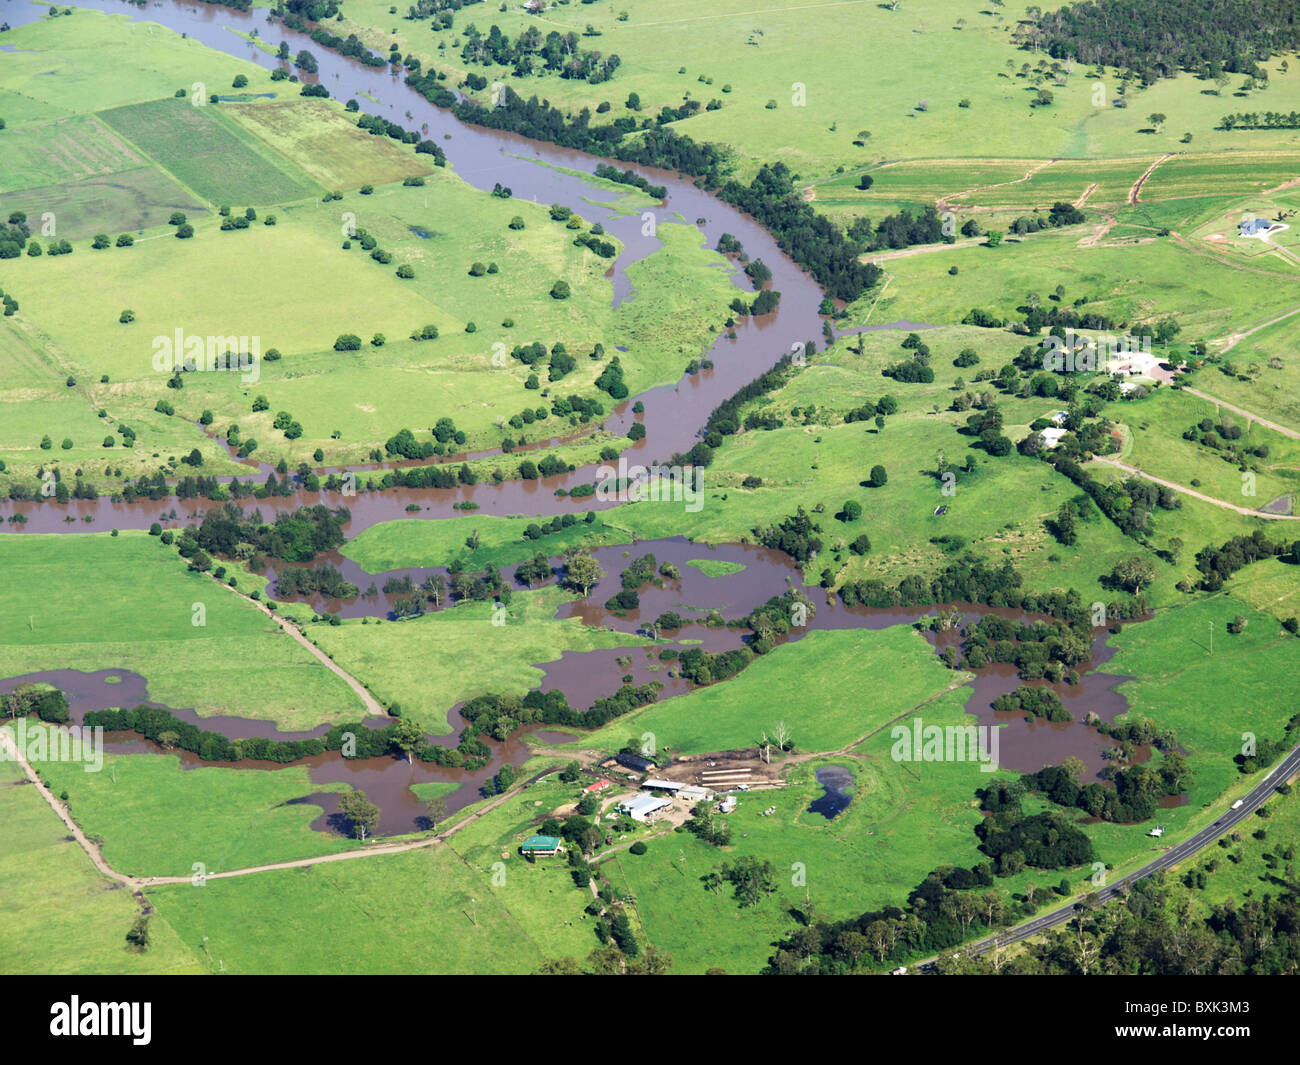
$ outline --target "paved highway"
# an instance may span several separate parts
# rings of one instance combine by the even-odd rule
[[[1266,801],[1276,787],[1300,771],[1300,746],[1296,746],[1269,771],[1257,786],[1242,799],[1240,805],[1230,809],[1212,824],[1165,852],[1158,858],[1114,883],[1098,889],[1095,893],[1099,901],[1106,902],[1115,898],[1135,882],[1160,870],[1170,868],[1214,842],[1248,817]],[[1002,931],[969,947],[972,953],[983,953],[997,946],[1006,946],[1065,923],[1074,915],[1077,903],[1072,902],[1058,909]],[[912,967],[915,972],[934,973],[934,958]]]

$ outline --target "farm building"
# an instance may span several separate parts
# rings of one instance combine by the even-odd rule
[[[520,852],[526,856],[534,856],[551,857],[556,855],[562,847],[562,841],[559,837],[544,835],[532,835],[520,845]]]
[[[684,783],[662,779],[650,778],[642,783],[641,787],[644,789],[664,791],[670,792],[675,794],[686,786]]]
[[[647,772],[655,768],[654,762],[642,756],[625,752],[621,752],[616,755],[614,760],[620,765],[638,772]]]
[[[643,794],[619,803],[619,809],[628,814],[633,820],[643,823],[649,823],[654,820],[655,815],[672,806],[670,801],[647,794]]]
[[[687,801],[698,801],[702,800],[706,801],[712,798],[713,792],[709,789],[701,785],[690,785],[682,788],[677,794],[677,797]]]
[[[1267,233],[1272,227],[1272,223],[1265,219],[1257,218],[1246,218],[1239,225],[1239,236],[1244,237],[1260,237]]]
[[[600,791],[611,785],[612,781],[605,779],[600,779],[588,785],[583,789],[584,793],[595,793]]]

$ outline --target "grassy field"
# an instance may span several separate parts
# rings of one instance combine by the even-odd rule
[[[292,801],[314,793],[345,790],[344,785],[314,785],[305,766],[265,770],[238,770],[220,766],[183,767],[178,755],[135,753],[126,755],[106,755],[103,771],[88,774],[78,763],[50,761],[36,767],[56,795],[67,791],[72,814],[89,837],[102,839],[105,859],[118,871],[137,876],[190,876],[338,852],[356,844],[337,835],[315,832],[308,825],[322,813],[320,806]]]
[[[1119,649],[1105,671],[1134,678],[1118,687],[1132,709],[1165,727],[1173,727],[1197,777],[1184,811],[1193,811],[1246,780],[1231,759],[1241,751],[1244,731],[1275,740],[1296,709],[1286,681],[1296,659],[1297,639],[1281,632],[1275,621],[1232,594],[1213,596],[1156,614],[1151,621],[1125,627],[1111,642]],[[1237,635],[1227,633],[1227,623],[1239,614],[1248,619],[1245,631]],[[1179,810],[1162,811],[1173,818]],[[1209,649],[1213,624],[1213,654]]]
[[[260,206],[301,199],[320,190],[269,152],[258,151],[250,137],[235,132],[240,129],[221,114],[219,105],[194,106],[188,99],[167,98],[99,112],[101,120],[156,161],[163,168],[214,205]]]
[[[0,972],[9,975],[99,974],[116,976],[149,973],[175,975],[199,974],[205,971],[194,954],[164,919],[155,918],[150,922],[151,948],[146,955],[127,950],[125,937],[141,910],[125,887],[102,878],[77,844],[67,838],[67,829],[12,762],[0,762],[0,814],[6,829],[0,836]]]
[[[375,574],[403,568],[443,565],[459,558],[468,571],[505,566],[529,559],[539,552],[555,557],[574,545],[601,546],[629,542],[632,538],[620,529],[607,523],[599,513],[592,524],[580,521],[569,528],[535,541],[527,540],[522,533],[530,521],[523,517],[474,516],[439,520],[408,519],[372,525],[344,545],[342,552],[369,573]],[[479,534],[479,547],[471,552],[466,545],[465,540],[477,530]]]
[[[7,593],[0,602],[0,676],[16,676],[40,670],[68,668],[86,671],[115,668],[138,672],[148,680],[150,698],[176,708],[193,708],[201,715],[230,715],[273,720],[284,729],[307,729],[329,720],[354,719],[365,712],[350,688],[246,601],[208,577],[190,573],[175,552],[142,532],[120,534],[11,535],[0,537],[0,566],[9,576]],[[197,604],[204,606],[204,626],[193,625]]]
[[[573,956],[581,961],[598,943],[581,916],[590,895],[576,889],[563,861],[524,862],[515,849],[539,816],[570,797],[570,790],[545,781],[530,786],[445,845],[386,857],[334,863],[209,883],[202,890],[186,886],[154,888],[148,896],[186,944],[197,945],[206,937],[213,967],[236,973],[522,973],[534,971],[545,957]]]
[[[945,669],[922,636],[907,625],[884,630],[815,631],[760,658],[735,678],[648,706],[580,738],[581,745],[616,752],[631,739],[653,732],[657,748],[680,756],[757,746],[760,728],[770,730],[782,719],[789,728],[799,751],[822,752],[839,750],[940,695],[966,676]]]
[[[1189,394],[1162,389],[1140,402],[1112,404],[1105,415],[1129,427],[1126,447],[1119,457],[1146,472],[1187,486],[1197,480],[1199,491],[1238,506],[1259,506],[1281,495],[1295,491],[1300,480],[1300,442],[1256,424],[1247,425],[1246,419]],[[1268,446],[1268,458],[1250,460],[1261,469],[1252,471],[1254,494],[1247,494],[1252,485],[1237,466],[1225,460],[1223,452],[1182,438],[1182,433],[1207,417],[1217,425],[1225,416],[1245,430],[1236,443],[1244,447]]]
[[[386,704],[401,703],[403,717],[416,719],[430,734],[452,732],[446,715],[455,703],[486,692],[523,694],[543,679],[539,664],[558,660],[563,652],[640,645],[646,641],[609,630],[589,628],[576,618],[557,620],[554,613],[569,596],[553,585],[533,591],[515,590],[502,625],[493,624],[494,605],[489,602],[469,602],[410,621],[363,624],[360,619],[347,619],[339,626],[319,625],[308,628],[307,636]],[[620,686],[617,673],[610,678],[610,695]]]
[[[1196,374],[1191,384],[1195,388],[1296,431],[1300,431],[1300,362],[1294,354],[1300,341],[1300,317],[1294,316],[1269,326],[1246,338],[1227,352],[1221,367],[1209,367]]]
[[[148,101],[183,88],[188,96],[197,82],[209,93],[226,89],[237,74],[245,74],[253,88],[271,87],[268,72],[247,61],[210,50],[194,38],[186,38],[133,15],[74,9],[73,15],[44,19],[5,33],[5,44],[11,46],[0,74],[0,113],[10,128],[86,112],[88,103],[99,110]]]
[[[421,161],[432,157],[415,155],[386,137],[374,137],[360,129],[334,106],[320,100],[291,98],[240,103],[223,103],[220,108],[221,116],[230,118],[281,154],[293,160],[318,184],[328,189],[351,190],[365,184],[380,185],[431,172],[433,167]]]
[[[1256,610],[1280,620],[1300,615],[1300,568],[1275,559],[1266,559],[1248,566],[1234,574],[1226,587],[1232,598],[1248,604]]]
[[[508,67],[466,65],[460,57],[461,18],[453,29],[430,34],[428,22],[403,19],[380,0],[351,0],[342,25],[382,53],[394,42],[404,55],[412,51],[459,83],[467,72],[512,84],[525,98],[534,92],[571,111],[608,100],[619,115],[630,92],[639,94],[644,115],[689,99],[722,101],[721,109],[701,112],[676,125],[695,139],[728,144],[738,150],[740,172],[751,172],[760,161],[782,160],[810,180],[902,158],[1023,158],[1029,145],[1042,158],[1156,155],[1164,152],[1265,151],[1297,144],[1294,132],[1227,133],[1216,129],[1223,114],[1237,109],[1291,111],[1300,101],[1300,80],[1281,72],[1280,58],[1268,62],[1269,88],[1239,99],[1187,74],[1126,93],[1126,107],[1114,106],[1122,91],[1115,71],[1095,71],[1081,64],[1050,71],[1048,57],[1015,47],[1010,35],[1025,6],[973,8],[960,0],[918,0],[892,10],[871,0],[828,0],[757,10],[746,0],[720,0],[705,10],[687,0],[629,0],[618,5],[553,5],[540,20],[517,7],[472,18],[484,34],[493,23],[513,39],[526,28],[578,33],[581,47],[619,55],[623,61],[612,82],[595,85],[552,77],[513,77]],[[878,64],[870,80],[860,78],[863,41],[887,61]],[[1040,85],[1054,93],[1051,107],[1033,108],[1029,103]],[[1152,132],[1146,116],[1155,110],[1168,116],[1161,133]],[[589,25],[599,36],[583,35]]]

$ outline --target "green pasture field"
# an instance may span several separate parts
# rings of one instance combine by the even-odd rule
[[[175,552],[141,531],[121,533],[0,536],[0,567],[8,576],[0,610],[0,676],[15,676],[47,669],[97,670],[115,668],[137,672],[147,678],[151,699],[176,708],[192,708],[201,715],[228,715],[272,720],[286,729],[307,729],[330,720],[354,719],[365,713],[353,691],[254,607],[207,576],[190,573]],[[193,624],[196,603],[204,605],[203,626]]]
[[[337,663],[360,680],[385,704],[400,703],[403,717],[416,719],[428,733],[443,734],[453,731],[447,716],[453,704],[486,692],[523,694],[543,680],[539,665],[559,659],[563,652],[642,645],[647,641],[610,630],[586,627],[578,618],[556,619],[556,610],[571,597],[553,585],[534,590],[515,590],[502,625],[493,624],[493,602],[472,602],[403,622],[345,619],[340,626],[311,625],[305,633]],[[610,675],[609,695],[620,687],[621,669]]]
[[[8,193],[16,190],[73,183],[135,169],[145,165],[146,160],[93,115],[81,114],[61,119],[5,130],[5,157],[0,170],[0,193]]]
[[[151,949],[143,955],[128,950],[125,937],[141,910],[124,886],[102,878],[78,844],[68,838],[66,828],[12,761],[0,763],[0,814],[6,828],[0,839],[0,971],[7,975],[140,974],[196,975],[205,971],[167,922],[155,916],[150,923]]]
[[[403,568],[444,565],[459,558],[467,571],[479,571],[491,566],[499,568],[529,559],[540,552],[553,558],[574,545],[597,546],[629,542],[631,538],[617,526],[609,525],[598,511],[596,520],[589,524],[582,520],[564,530],[535,540],[527,540],[522,533],[531,520],[524,517],[469,516],[432,521],[421,519],[405,519],[371,525],[341,548],[345,556],[358,563],[366,572],[376,574]],[[473,552],[466,545],[465,540],[477,530],[480,544]]]
[[[1037,292],[1045,302],[1058,283],[1066,287],[1065,303],[1086,297],[1088,311],[1107,315],[1122,326],[1174,316],[1183,330],[1180,339],[1208,339],[1231,327],[1238,327],[1293,305],[1284,285],[1261,284],[1260,275],[1246,266],[1224,269],[1223,263],[1166,237],[1147,244],[1118,247],[1078,245],[1093,230],[1069,227],[1018,242],[1006,241],[997,249],[981,245],[938,249],[885,263],[893,281],[872,312],[872,321],[883,322],[902,318],[934,324],[958,323],[973,307],[1015,320],[1028,292]],[[853,306],[850,321],[858,322],[874,300],[868,295]],[[951,266],[959,267],[957,276],[948,274]]]
[[[1270,558],[1252,564],[1238,571],[1227,582],[1226,589],[1234,599],[1247,603],[1256,610],[1280,620],[1300,615],[1300,568],[1275,558]],[[1290,529],[1284,535],[1290,540]]]
[[[1268,151],[1250,150],[1250,146],[1243,146],[1241,150],[1217,152],[1210,156],[1191,154],[1176,157],[1160,164],[1142,188],[1141,199],[1164,200],[1207,195],[1235,194],[1239,196],[1265,194],[1293,180],[1300,165],[1300,151],[1295,149]]]
[[[534,822],[573,791],[544,780],[525,788],[446,844],[394,855],[328,863],[207,883],[202,892],[185,885],[152,888],[148,896],[188,945],[207,938],[213,969],[220,958],[225,971],[252,973],[354,972],[523,973],[534,971],[546,957],[584,957],[599,944],[581,913],[592,896],[575,888],[564,859],[526,862],[517,854],[518,843],[535,829]],[[377,899],[408,899],[412,904],[376,907]],[[496,862],[504,863],[505,883],[493,882]]]
[[[166,98],[99,112],[101,120],[212,205],[261,206],[302,199],[321,189],[277,155],[264,148],[239,126],[219,112],[224,105],[213,103],[195,107],[188,99]]]
[[[1300,431],[1300,359],[1296,358],[1297,344],[1300,339],[1300,316],[1292,316],[1262,329],[1253,335],[1245,338],[1224,354],[1220,366],[1206,366],[1190,380],[1191,387],[1293,430]],[[1233,414],[1241,422],[1243,417]]]
[[[327,189],[352,190],[364,184],[377,185],[400,181],[409,176],[428,175],[432,170],[431,157],[417,155],[386,137],[375,137],[357,127],[354,119],[345,118],[337,106],[318,99],[291,98],[271,100],[260,99],[249,103],[221,103],[220,114],[235,120],[240,126],[298,165],[312,180]]]
[[[104,858],[118,871],[137,876],[190,876],[338,852],[356,845],[355,841],[308,828],[321,813],[321,806],[291,801],[317,793],[346,790],[344,785],[314,785],[305,766],[263,770],[208,766],[185,768],[177,755],[134,753],[123,755],[107,754],[102,771],[87,774],[79,763],[50,761],[36,766],[55,794],[68,791],[71,813],[88,836],[102,839]]]
[[[1213,84],[1185,74],[1127,94],[1125,108],[1114,106],[1121,85],[1115,72],[1077,64],[1042,82],[1055,96],[1051,107],[1030,107],[1037,86],[1021,71],[1046,57],[1014,46],[1010,37],[1020,11],[972,8],[959,0],[919,0],[891,10],[871,0],[829,0],[758,10],[747,0],[722,0],[705,10],[687,0],[628,0],[622,4],[554,6],[540,20],[517,7],[457,19],[453,30],[430,34],[429,23],[391,14],[383,0],[351,0],[339,31],[358,33],[372,49],[385,53],[391,43],[444,71],[458,84],[467,72],[510,84],[526,98],[534,93],[569,111],[610,101],[609,120],[624,112],[629,92],[639,93],[644,115],[689,98],[724,104],[673,125],[696,140],[730,145],[737,150],[737,171],[748,176],[763,162],[782,160],[804,179],[815,180],[905,158],[1023,158],[1030,144],[1044,159],[1254,150],[1264,152],[1296,143],[1292,131],[1230,132],[1216,130],[1224,113],[1242,110],[1291,110],[1300,105],[1300,81],[1280,71],[1280,58],[1268,61],[1270,88],[1238,97],[1227,87],[1217,96]],[[580,47],[618,54],[623,62],[611,81],[595,85],[551,76],[515,78],[507,67],[465,64],[455,43],[468,20],[485,32],[494,23],[513,39],[526,28],[579,34]],[[862,77],[863,47],[889,60],[874,64],[871,78]],[[1152,132],[1148,113],[1159,111],[1169,116],[1159,133]],[[854,143],[863,129],[871,134],[860,147]],[[589,24],[600,36],[583,35]]]
[[[945,668],[922,635],[908,625],[881,630],[818,630],[762,656],[734,678],[644,707],[578,739],[581,746],[617,752],[631,739],[653,732],[657,749],[676,755],[689,755],[758,746],[760,729],[771,731],[780,719],[789,727],[799,751],[825,752],[842,750],[891,721],[939,697],[968,676]]]
[[[1254,423],[1248,426],[1245,418],[1185,392],[1161,388],[1138,402],[1110,404],[1104,415],[1129,427],[1128,443],[1119,459],[1151,474],[1186,486],[1199,480],[1199,491],[1237,506],[1255,507],[1300,488],[1300,442]],[[1182,438],[1182,433],[1207,417],[1217,424],[1226,417],[1244,430],[1241,439],[1229,443],[1245,447],[1268,446],[1269,454],[1265,460],[1251,457],[1249,461],[1260,468],[1254,475],[1254,495],[1244,494],[1249,486],[1238,466],[1225,460],[1223,452]]]
[[[688,560],[687,565],[694,567],[709,577],[721,577],[742,571],[747,567],[742,563],[712,559],[694,559]]]
[[[245,74],[253,87],[270,86],[269,73],[250,62],[211,50],[195,39],[184,37],[135,14],[103,14],[76,8],[71,16],[62,15],[13,29],[5,34],[5,43],[12,46],[0,71],[0,113],[6,120],[5,136],[26,124],[84,113],[89,104],[100,110],[148,101],[183,89],[188,96],[197,82],[209,93],[227,90],[236,74]]]
[[[1105,668],[1106,673],[1130,677],[1118,689],[1128,701],[1131,711],[1175,730],[1181,746],[1187,751],[1195,779],[1185,811],[1196,811],[1237,785],[1259,782],[1243,776],[1232,760],[1242,749],[1244,731],[1275,740],[1296,710],[1286,678],[1292,671],[1297,653],[1296,638],[1281,632],[1273,619],[1232,594],[1205,597],[1155,614],[1152,620],[1126,626],[1111,641],[1118,651]],[[1239,614],[1248,620],[1243,633],[1228,634],[1226,624]],[[1161,811],[1161,819],[1178,814],[1177,810]],[[1209,650],[1213,624],[1213,653]]]
[[[57,238],[81,241],[102,232],[115,237],[125,231],[137,236],[148,229],[165,223],[174,211],[180,210],[196,220],[207,214],[207,210],[194,194],[186,190],[157,168],[148,166],[126,171],[88,178],[74,184],[35,187],[0,195],[0,207],[6,214],[23,210],[32,226],[34,241],[45,249],[49,244],[41,229],[41,217],[50,213],[55,220]]]

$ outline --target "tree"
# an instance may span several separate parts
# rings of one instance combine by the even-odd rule
[[[248,84],[248,77],[242,74],[240,74],[235,76],[232,82],[232,88],[239,89],[246,87]]]
[[[360,790],[344,794],[339,801],[339,811],[351,822],[352,828],[358,839],[364,840],[377,824],[380,812],[379,808],[368,800],[364,792]]]
[[[840,516],[842,521],[849,522],[857,521],[861,517],[862,511],[862,505],[855,500],[850,500],[845,502]]]
[[[886,468],[882,465],[874,465],[871,469],[867,484],[871,487],[881,487],[885,485],[888,479]]]
[[[439,795],[428,800],[425,804],[430,830],[436,830],[437,826],[448,814],[448,808],[445,799]]]
[[[1164,123],[1167,117],[1164,113],[1154,112],[1148,115],[1148,119],[1151,123],[1156,133],[1160,133]]]
[[[419,725],[414,720],[403,718],[396,722],[393,733],[393,743],[400,749],[406,752],[408,763],[413,764],[413,751],[423,743],[423,733]]]
[[[557,300],[563,300],[569,298],[571,291],[569,284],[565,281],[561,280],[554,283],[550,291],[550,295]]]
[[[604,578],[604,571],[592,556],[579,550],[567,553],[564,558],[564,573],[562,582],[565,586],[577,590],[584,598]]]
[[[1110,579],[1113,584],[1136,595],[1140,595],[1142,587],[1148,585],[1154,580],[1155,572],[1153,564],[1140,556],[1132,556],[1116,563],[1111,572]]]

